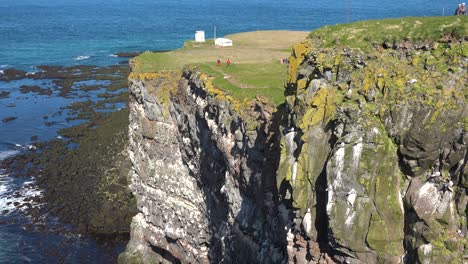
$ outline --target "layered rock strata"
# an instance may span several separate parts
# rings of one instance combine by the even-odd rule
[[[467,257],[467,131],[467,43],[463,40],[453,42],[383,45],[368,53],[349,48],[322,48],[319,40],[309,40],[295,46],[290,61],[286,103],[274,110],[259,98],[254,102],[240,102],[214,87],[211,78],[190,67],[181,72],[133,73],[130,77],[130,158],[132,162],[131,187],[137,199],[139,214],[133,219],[131,241],[119,260],[123,263],[139,262],[148,263],[173,262],[194,263],[462,263]]]
[[[271,154],[278,153],[278,132],[271,129],[277,121],[272,119],[272,108],[260,102],[241,109],[240,103],[214,88],[209,77],[188,67],[182,74],[166,72],[154,74],[131,74],[130,79],[130,156],[133,166],[131,174],[131,188],[137,198],[137,203],[140,213],[133,219],[131,241],[125,254],[120,257],[121,262],[143,262],[148,263],[169,262],[196,263],[281,262],[285,257],[284,253],[286,245],[284,229],[278,219],[278,200],[275,180],[278,157]]]
[[[463,41],[443,44],[425,43],[401,48],[397,45],[391,48],[377,47],[377,51],[366,54],[357,49],[341,48],[322,48],[311,40],[295,46],[291,60],[287,98],[288,118],[282,143],[281,163],[278,172],[278,183],[281,200],[293,202],[289,209],[296,214],[290,220],[291,232],[305,240],[315,241],[339,263],[461,263],[466,256],[467,244],[466,208],[468,199],[466,190],[467,130],[466,84],[468,59],[466,53],[467,43]],[[320,256],[299,245],[288,250],[290,254],[311,253],[315,260]]]

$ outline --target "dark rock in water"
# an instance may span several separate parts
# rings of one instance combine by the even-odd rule
[[[39,86],[32,86],[24,85],[20,87],[20,92],[24,94],[26,93],[30,93],[31,92],[36,93],[40,95],[48,95],[48,96],[52,95],[52,90],[49,88],[42,88]]]
[[[19,117],[11,116],[9,117],[4,118],[3,117],[2,122],[4,122],[4,123],[12,121],[17,119]]]
[[[1,98],[5,98],[9,97],[10,93],[11,92],[5,91],[1,91],[0,94],[0,100]]]
[[[25,224],[24,226],[23,224],[23,229],[26,230],[28,230],[29,231],[34,229],[34,225],[32,224]]]
[[[36,141],[40,139],[36,134],[30,137],[38,151],[26,150],[20,155],[0,161],[0,168],[4,168],[14,177],[37,175],[36,182],[43,191],[43,196],[23,198],[22,194],[18,192],[12,195],[24,201],[7,203],[21,209],[21,213],[29,216],[33,225],[25,225],[24,228],[30,230],[73,234],[77,232],[98,237],[105,244],[107,239],[122,240],[128,239],[131,218],[136,214],[135,201],[127,187],[128,183],[126,179],[130,166],[125,149],[127,144],[128,110],[125,109],[116,114],[95,111],[98,104],[94,102],[85,102],[81,104],[75,104],[44,117],[45,124],[49,126],[55,125],[58,115],[64,117],[71,112],[72,118],[89,119],[89,123],[62,130],[63,141],[56,139],[42,144]],[[41,71],[33,75],[16,74],[16,77],[35,79],[38,86],[24,85],[19,90],[23,93],[34,93],[26,96],[37,98],[36,94],[43,95],[59,94],[60,96],[77,98],[88,91],[101,90],[100,102],[105,105],[126,103],[128,96],[122,89],[127,87],[127,78],[129,70],[127,65],[114,65],[105,67],[83,66],[62,67],[58,66],[39,66]],[[52,224],[44,220],[45,215],[59,218],[59,221],[68,225]],[[10,92],[1,92],[1,96],[10,96]],[[13,121],[15,117],[1,120],[5,122]],[[70,233],[68,223],[72,225],[74,233]],[[1,80],[6,80],[5,75],[1,74]],[[71,144],[75,144],[75,148],[67,148]],[[28,185],[25,190],[35,186]],[[0,211],[0,215],[9,213]]]
[[[35,203],[39,203],[42,202],[42,198],[38,196],[32,197],[32,200],[31,201]]]
[[[3,74],[0,74],[0,81],[9,81],[18,80],[22,79],[26,77],[27,72],[21,70],[15,69],[5,69],[4,71],[3,69]]]
[[[46,228],[46,226],[42,224],[38,224],[37,226],[36,224],[36,231],[40,232],[44,232]]]
[[[128,110],[124,110],[110,114],[105,118],[100,115],[95,117],[92,122],[61,130],[60,134],[76,143],[78,148],[69,149],[67,141],[53,140],[44,146],[38,146],[42,152],[38,157],[25,157],[9,163],[13,165],[23,164],[27,161],[31,163],[37,163],[37,167],[41,169],[38,184],[44,191],[43,197],[40,202],[47,202],[46,208],[47,212],[57,215],[61,220],[72,225],[78,232],[100,236],[104,235],[109,238],[118,239],[128,237],[130,220],[135,213],[134,200],[129,193],[126,178],[130,164],[124,150],[127,142]],[[89,101],[69,107],[73,109],[81,109],[93,106]],[[31,208],[28,212],[32,215],[40,213]]]
[[[89,92],[87,91],[92,91],[100,89],[100,87],[96,85],[88,85],[84,86],[81,86],[80,89],[82,91]]]
[[[52,121],[54,122],[45,122],[44,124],[49,127],[57,124],[59,122]]]
[[[3,210],[2,213],[2,215],[5,215],[9,213],[9,210]]]

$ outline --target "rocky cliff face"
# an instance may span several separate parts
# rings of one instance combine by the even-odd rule
[[[438,44],[424,43],[387,48],[379,47],[376,52],[365,54],[358,50],[343,48],[322,49],[310,41],[295,46],[291,62],[287,101],[289,120],[282,143],[283,150],[278,176],[281,200],[293,200],[290,210],[296,214],[291,219],[291,231],[299,237],[316,242],[339,262],[352,263],[442,263],[446,262],[461,263],[466,250],[466,214],[468,197],[466,192],[467,130],[466,121],[467,69],[466,42]],[[293,252],[309,251],[308,248],[299,247]],[[318,258],[311,252],[313,259]]]
[[[277,109],[270,107],[259,98],[254,102],[240,102],[212,86],[211,78],[189,67],[181,73],[163,72],[151,74],[130,74],[130,156],[133,166],[130,176],[139,211],[133,219],[131,241],[118,260],[123,263],[163,263],[170,262],[193,263],[404,263],[460,263],[467,254],[467,201],[468,175],[466,171],[467,151],[467,44],[463,41],[441,44],[425,43],[375,47],[377,51],[367,54],[348,48],[322,48],[312,40],[296,45],[290,60],[286,103]]]
[[[278,154],[278,133],[274,129],[276,120],[272,119],[273,109],[260,102],[252,104],[250,108],[241,108],[240,103],[216,90],[207,76],[187,68],[184,73],[133,74],[130,78],[130,156],[133,166],[131,174],[131,187],[137,198],[137,203],[140,213],[133,219],[131,240],[126,253],[119,258],[123,262],[144,262],[148,263],[171,262],[195,263],[244,262],[280,262],[285,256],[284,228],[278,220],[278,198],[275,180]]]

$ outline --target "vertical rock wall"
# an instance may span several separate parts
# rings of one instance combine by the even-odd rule
[[[288,255],[310,256],[302,261],[319,261],[325,252],[338,262],[353,263],[441,263],[446,262],[461,263],[467,249],[466,240],[466,186],[464,182],[467,150],[466,102],[467,58],[463,52],[467,42],[446,43],[442,46],[423,43],[412,46],[407,43],[404,48],[380,49],[368,54],[348,48],[321,48],[310,40],[295,46],[290,66],[287,104],[289,117],[284,129],[283,149],[278,174],[280,197],[289,212],[293,212],[288,225],[291,234]],[[438,63],[434,65],[435,56]]]
[[[131,240],[125,253],[121,255],[119,261],[123,263],[140,262],[150,263],[165,262],[199,263],[280,262],[285,258],[284,251],[285,244],[282,225],[277,220],[277,197],[275,175],[277,165],[278,133],[271,131],[272,109],[259,102],[239,107],[239,103],[215,89],[206,75],[187,69],[182,73],[134,74],[130,75],[130,158],[132,162],[131,187],[137,199],[139,214],[133,218]]]

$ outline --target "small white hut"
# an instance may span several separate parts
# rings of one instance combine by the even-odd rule
[[[203,31],[196,31],[195,34],[195,42],[205,42],[205,32]]]
[[[224,47],[233,46],[233,44],[232,40],[225,38],[216,38],[215,40],[215,44],[216,46],[220,46]]]

